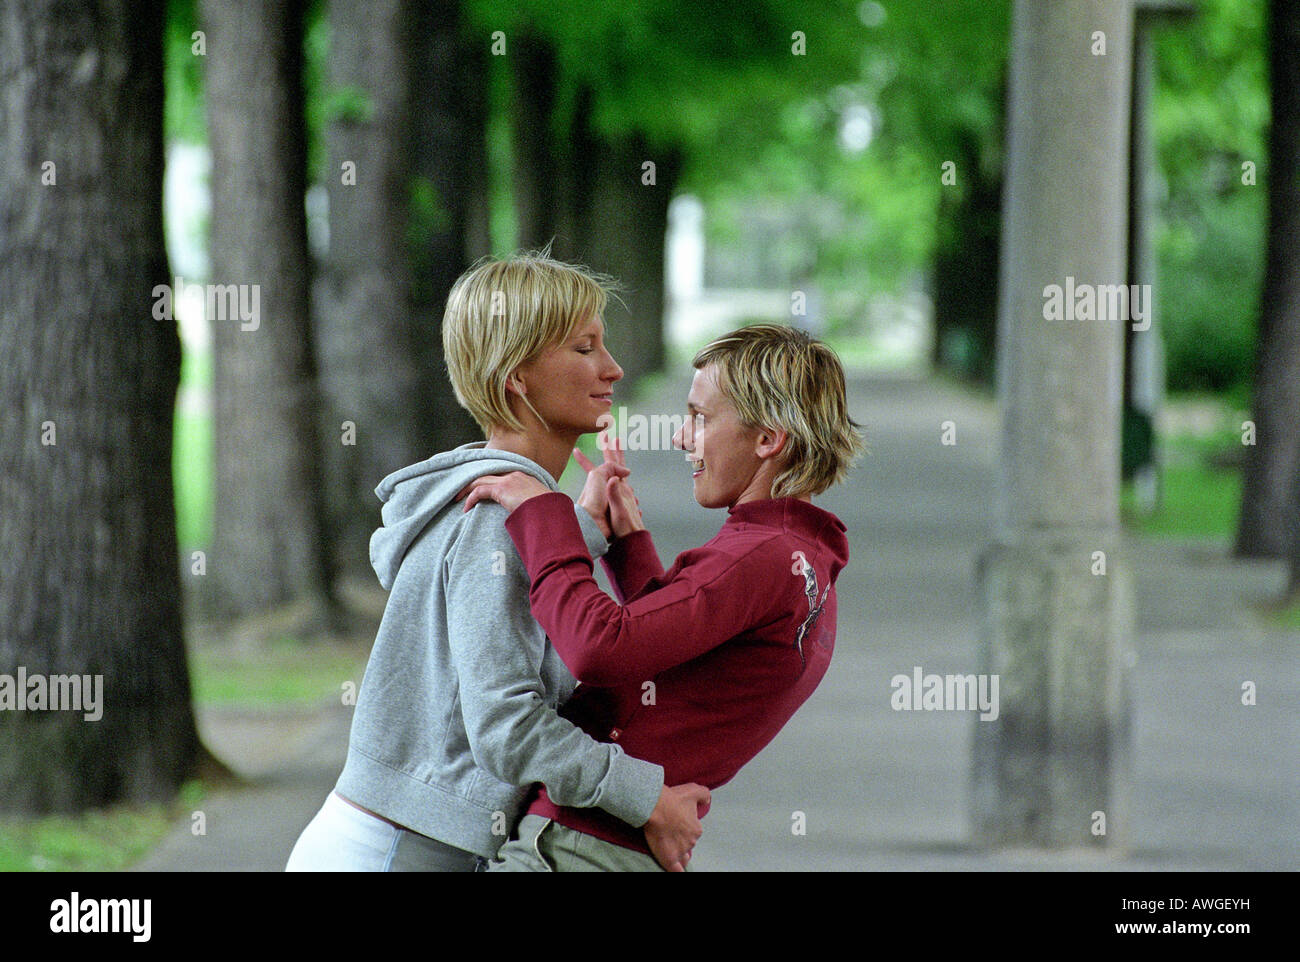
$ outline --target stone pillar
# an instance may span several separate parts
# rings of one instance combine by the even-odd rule
[[[1125,796],[1130,739],[1125,670],[1133,614],[1119,544],[1120,429],[1125,319],[1096,320],[1098,287],[1127,283],[1126,255],[1129,93],[1133,13],[1128,0],[1017,0],[1014,8],[1006,186],[999,295],[997,380],[1002,421],[995,529],[976,569],[982,600],[981,671],[1000,675],[1000,702],[997,720],[975,721],[972,818],[976,844],[1115,847],[1126,829]],[[1048,290],[1055,285],[1071,300],[1063,319],[1047,319]],[[1083,285],[1093,285],[1093,305],[1086,305]]]

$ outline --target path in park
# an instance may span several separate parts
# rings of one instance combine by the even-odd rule
[[[988,855],[968,848],[968,776],[973,714],[893,711],[889,679],[918,667],[941,674],[976,672],[978,602],[973,581],[973,562],[988,537],[997,451],[996,410],[991,402],[945,382],[905,374],[854,378],[850,392],[851,414],[867,428],[871,450],[848,484],[817,500],[849,527],[852,557],[839,582],[839,625],[834,660],[820,688],[771,745],[715,796],[694,863],[697,870],[1300,869],[1300,656],[1300,633],[1269,628],[1255,607],[1278,591],[1285,575],[1281,563],[1229,561],[1224,543],[1131,540],[1112,566],[1127,564],[1134,575],[1137,626],[1132,673],[1134,743],[1127,855],[1007,850]],[[200,718],[208,744],[254,782],[251,787],[205,799],[206,835],[192,835],[188,819],[137,867],[142,870],[280,870],[300,829],[309,821],[337,777],[346,746],[350,709],[337,705],[309,718],[206,713]],[[681,452],[647,451],[628,455],[644,513],[664,561],[715,534],[724,515],[697,507]],[[633,414],[676,414],[684,404],[688,379],[669,382],[631,409]],[[1241,705],[1241,685],[1249,679],[1258,685],[1258,705]],[[941,424],[954,421],[957,444],[941,444]]]

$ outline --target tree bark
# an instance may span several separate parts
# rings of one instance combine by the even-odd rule
[[[414,322],[407,244],[412,162],[412,31],[406,4],[398,0],[331,0],[330,82],[335,89],[360,90],[370,105],[366,116],[345,115],[332,119],[327,131],[330,244],[326,270],[318,285],[317,342],[326,415],[324,422],[332,524],[340,566],[368,570],[368,539],[379,522],[379,502],[373,490],[385,475],[433,454],[437,427],[432,408],[423,401],[436,391],[436,373],[425,363],[424,334]]]
[[[560,173],[567,163],[567,147],[555,135],[559,74],[556,54],[551,43],[534,36],[524,35],[514,40],[510,57],[511,73],[511,125],[514,160],[513,169],[513,196],[518,232],[518,244],[523,249],[538,248],[553,240],[552,252],[557,258],[572,248],[572,239],[556,237],[560,221],[561,194]]]
[[[557,153],[563,160],[557,177],[558,195],[556,206],[554,255],[565,261],[580,262],[587,258],[590,247],[591,214],[602,144],[594,129],[595,92],[588,84],[580,84],[572,93],[566,110],[561,117],[561,124],[567,133],[557,144]]]
[[[631,388],[644,375],[663,370],[665,358],[664,308],[665,304],[665,248],[668,206],[681,169],[681,155],[672,148],[652,149],[641,135],[635,134],[613,141],[602,141],[598,144],[591,204],[584,228],[585,259],[594,269],[614,275],[622,285],[617,298],[611,298],[605,316],[609,349],[625,372],[624,388]],[[653,183],[645,166],[646,162],[654,163]]]
[[[199,750],[184,651],[171,461],[180,344],[174,320],[153,318],[156,286],[170,284],[162,225],[164,3],[101,0],[92,18],[53,0],[32,0],[0,11],[0,62],[6,65],[5,96],[0,102],[0,449],[0,674],[91,677],[78,710],[33,710],[0,710],[0,812],[12,813],[70,812],[122,801],[169,800],[194,769]],[[89,705],[100,677],[99,719]]]
[[[486,171],[487,48],[479,39],[467,41],[462,34],[460,0],[420,0],[415,9],[415,70],[420,94],[414,110],[414,207],[410,244],[413,284],[413,306],[417,328],[427,333],[420,347],[423,362],[437,372],[436,389],[427,398],[413,399],[433,412],[438,427],[435,448],[441,451],[483,437],[480,429],[457,402],[446,372],[441,339],[441,328],[447,297],[453,284],[474,259],[489,252],[477,224],[485,218],[475,207],[486,207]]]
[[[958,199],[949,200],[955,187],[944,187],[939,210],[940,238],[934,257],[934,314],[935,336],[932,357],[933,363],[983,385],[993,381],[996,363],[996,334],[998,261],[1003,181],[1001,175],[987,175],[981,162],[979,134],[965,130],[958,135],[957,177],[966,179]],[[965,353],[958,353],[957,343],[965,343]]]
[[[214,537],[206,574],[212,614],[237,617],[303,598],[320,607],[332,607],[332,569],[325,518],[318,422],[319,404],[309,302],[310,268],[305,224],[305,137],[302,77],[303,3],[299,0],[202,0],[200,11],[207,42],[206,90],[212,163],[211,283],[239,286],[240,294],[256,300],[261,315],[253,319],[209,317],[213,328],[215,466]]]
[[[465,166],[465,216],[464,257],[466,266],[493,252],[490,219],[491,197],[491,173],[487,135],[491,106],[491,83],[492,68],[486,45],[486,38],[461,36],[459,47],[464,63],[465,75],[461,77],[462,117],[465,139],[461,148]],[[467,417],[466,424],[473,420]]]
[[[1273,0],[1269,8],[1269,48],[1272,119],[1268,144],[1268,219],[1265,268],[1254,379],[1253,418],[1256,428],[1256,443],[1248,449],[1235,554],[1240,557],[1293,557],[1293,569],[1300,566],[1300,490],[1300,347],[1300,5],[1292,0]],[[1293,590],[1300,574],[1292,575]]]
[[[618,279],[621,289],[606,307],[606,340],[612,354],[625,371],[624,388],[630,388],[641,376],[664,368],[665,248],[669,204],[683,164],[682,152],[672,147],[652,148],[639,133],[612,139],[598,135],[593,124],[596,92],[585,84],[577,85],[564,109],[559,108],[554,54],[544,42],[526,38],[515,43],[513,119],[515,161],[514,188],[521,246],[537,246],[553,238],[552,255],[562,260],[582,263]],[[566,136],[553,136],[556,125],[565,128]]]

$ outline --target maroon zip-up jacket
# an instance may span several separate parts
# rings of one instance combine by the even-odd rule
[[[694,781],[713,790],[726,783],[778,733],[824,677],[833,651],[836,622],[835,579],[849,558],[845,527],[836,516],[809,503],[790,498],[761,500],[734,506],[718,534],[704,546],[682,553],[665,573],[646,530],[615,540],[604,560],[621,605],[609,597],[592,578],[592,562],[568,497],[552,492],[526,500],[505,523],[529,573],[531,610],[566,665],[582,684],[560,712],[599,741],[617,741],[629,755],[663,765],[668,786]],[[643,832],[600,810],[555,806],[541,787],[527,810],[612,843],[650,854]]]

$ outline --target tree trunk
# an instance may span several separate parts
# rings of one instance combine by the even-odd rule
[[[1255,370],[1253,417],[1256,427],[1256,443],[1248,450],[1235,554],[1240,557],[1300,557],[1300,492],[1300,301],[1300,5],[1292,0],[1274,0],[1270,5],[1269,47],[1272,120],[1269,138],[1267,247]]]
[[[421,95],[414,109],[414,204],[410,237],[415,323],[426,334],[420,348],[423,361],[437,372],[436,389],[426,398],[411,399],[433,412],[438,429],[434,447],[439,451],[482,438],[482,432],[457,402],[445,369],[441,338],[441,325],[450,288],[474,258],[486,253],[481,232],[472,226],[485,216],[472,208],[486,205],[486,152],[487,50],[479,40],[468,42],[462,37],[460,0],[420,0],[415,9],[415,88]]]
[[[560,172],[565,165],[567,148],[555,135],[558,67],[555,51],[550,42],[526,34],[514,40],[509,59],[511,67],[511,121],[513,152],[513,195],[518,231],[518,243],[521,248],[539,248],[554,239],[553,254],[560,258],[560,249],[571,250],[572,238],[558,238],[561,198]]]
[[[664,311],[665,301],[665,248],[668,205],[681,170],[681,157],[674,149],[651,149],[639,134],[598,144],[597,162],[591,207],[584,230],[585,260],[598,270],[614,275],[623,285],[618,298],[611,300],[606,312],[607,342],[611,352],[625,372],[625,386],[631,388],[641,376],[663,370],[665,357]],[[648,161],[654,164],[653,172],[644,166]]]
[[[206,90],[212,163],[211,285],[235,285],[251,309],[232,318],[215,303],[207,310],[213,330],[215,418],[215,466],[214,537],[206,574],[213,614],[236,617],[300,599],[332,607],[332,573],[326,532],[318,422],[319,403],[309,304],[310,265],[305,222],[305,139],[302,78],[303,3],[296,0],[202,0],[201,14],[207,42]]]
[[[411,304],[411,274],[407,248],[410,203],[413,37],[406,4],[398,0],[331,0],[331,86],[361,90],[369,102],[368,116],[346,115],[333,118],[327,130],[330,243],[327,268],[317,288],[319,306],[316,331],[320,362],[332,526],[338,548],[337,559],[344,567],[368,569],[368,539],[379,522],[379,502],[373,491],[384,475],[432,455],[437,429],[432,408],[424,401],[436,391],[436,374],[424,363],[426,334],[415,326]]]
[[[490,218],[491,200],[491,180],[487,134],[491,109],[492,66],[481,36],[460,41],[466,75],[460,78],[465,141],[462,146],[465,168],[465,220],[464,257],[466,266],[493,252]]]
[[[564,109],[557,108],[554,54],[545,43],[526,39],[515,43],[513,126],[515,158],[514,192],[522,246],[537,246],[555,237],[552,254],[559,259],[581,263],[618,278],[622,289],[606,308],[607,345],[625,372],[624,387],[630,388],[638,378],[664,367],[665,247],[669,203],[681,171],[682,155],[674,148],[651,148],[639,133],[612,140],[599,136],[592,125],[596,94],[588,85],[578,85]],[[557,138],[550,132],[559,125],[567,134]]]
[[[991,383],[995,370],[998,261],[1003,180],[1000,175],[987,175],[981,162],[979,135],[966,130],[957,137],[960,145],[956,171],[960,186],[943,186],[939,209],[940,239],[934,256],[934,314],[935,334],[932,358],[936,365],[982,384]]]
[[[557,145],[557,153],[562,159],[561,168],[557,177],[558,195],[555,205],[555,255],[564,261],[581,262],[588,258],[591,214],[602,143],[593,129],[596,93],[589,85],[581,84],[573,91],[566,110],[561,116],[561,124],[567,133]]]
[[[35,710],[36,690],[28,687],[26,710],[0,710],[0,811],[9,813],[70,812],[111,803],[168,800],[194,769],[199,750],[183,643],[171,459],[180,345],[175,321],[155,318],[155,286],[169,284],[162,223],[163,123],[163,3],[103,0],[95,17],[77,15],[53,0],[6,5],[0,17],[0,61],[7,65],[5,95],[0,102],[0,474],[0,613],[0,672],[10,677],[90,676],[79,711],[47,689],[44,711]],[[97,721],[95,717],[95,676],[100,679]]]

